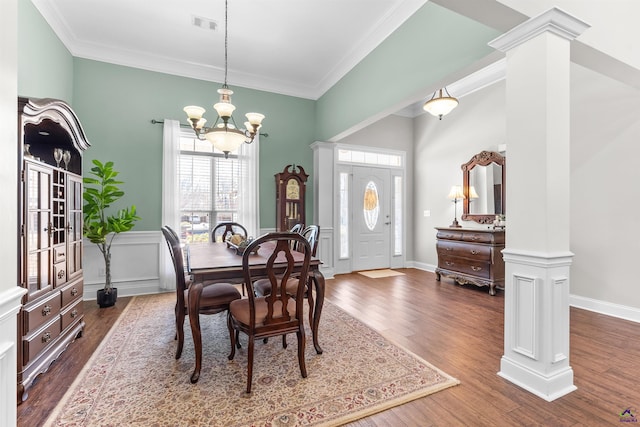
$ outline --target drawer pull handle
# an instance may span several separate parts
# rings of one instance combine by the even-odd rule
[[[446,251],[451,251],[454,250],[450,247],[446,247]]]
[[[445,239],[449,239],[453,238],[453,235],[449,234],[445,234],[444,237]]]
[[[77,317],[78,315],[77,309],[76,311],[75,309],[70,313],[70,317],[73,318]]]
[[[445,261],[445,263],[447,266],[451,266],[455,264],[453,262]]]
[[[62,279],[65,275],[65,274],[64,270],[60,270],[57,275],[58,279]]]
[[[51,312],[51,306],[47,305],[45,305],[42,310],[42,316],[46,316],[50,314]]]
[[[51,333],[47,331],[43,334],[41,339],[42,343],[46,343],[50,341],[51,339]]]
[[[478,271],[482,270],[482,267],[475,266],[471,266],[471,268],[474,272],[478,272]]]
[[[72,290],[70,292],[71,296],[76,296],[78,294],[78,290],[76,288],[72,288]]]
[[[471,238],[473,240],[478,240],[480,237],[477,235],[472,235]]]
[[[473,255],[477,255],[479,252],[475,250],[471,250],[471,254]]]

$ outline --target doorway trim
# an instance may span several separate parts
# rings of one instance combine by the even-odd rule
[[[352,235],[349,236],[349,248],[346,254],[343,249],[341,254],[341,237],[344,230],[340,221],[340,181],[347,173],[349,188],[353,188],[353,166],[362,166],[389,169],[393,188],[396,177],[400,180],[399,222],[401,239],[399,251],[390,250],[390,268],[405,268],[407,241],[406,151],[365,146],[326,142],[316,142],[310,146],[314,151],[314,221],[321,226],[321,238],[319,246],[320,256],[323,266],[323,271],[331,275],[353,272],[353,260]],[[353,200],[350,194],[348,208],[350,213],[353,213]],[[344,152],[356,153],[349,159]],[[394,211],[392,218],[393,223],[397,215]],[[353,226],[349,226],[349,233],[352,233]],[[392,243],[394,234],[390,236]]]

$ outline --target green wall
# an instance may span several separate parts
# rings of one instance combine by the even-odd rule
[[[316,134],[318,140],[325,141],[394,105],[423,92],[425,99],[433,93],[431,86],[453,72],[458,71],[494,51],[486,44],[501,33],[432,3],[428,2],[317,101]]]
[[[238,118],[248,111],[258,111],[266,115],[262,130],[270,135],[260,139],[260,207],[262,228],[275,228],[275,190],[274,175],[288,164],[302,165],[310,175],[307,196],[307,214],[310,219],[313,211],[313,156],[309,145],[317,140],[327,140],[339,133],[423,90],[446,76],[491,52],[485,43],[499,33],[431,3],[427,4],[317,101],[236,87],[231,76],[230,85],[234,91],[233,100]],[[85,168],[90,167],[91,159],[112,160],[125,183],[123,205],[135,204],[142,219],[135,230],[158,230],[161,225],[162,126],[151,124],[151,119],[177,119],[186,124],[183,105],[204,105],[211,121],[212,104],[217,102],[217,90],[220,84],[72,57],[29,0],[21,0],[19,8],[19,93],[24,96],[60,98],[70,103],[80,118],[92,147],[85,154]]]
[[[201,105],[209,110],[204,115],[214,120],[212,104],[217,102],[219,84],[89,60],[76,58],[74,62],[74,95],[73,104],[92,146],[85,154],[84,167],[88,168],[92,159],[112,160],[119,171],[125,193],[123,204],[135,204],[142,219],[135,230],[158,230],[161,224],[162,125],[152,124],[151,119],[176,119],[186,124],[186,116],[182,109],[185,105]],[[306,170],[312,170],[312,151],[308,146],[313,142],[314,102],[309,100],[231,86],[234,91],[233,102],[238,107],[234,115],[239,118],[249,111],[258,111],[266,115],[261,131],[270,134],[260,140],[260,196],[261,228],[275,228],[275,184],[274,175],[290,163],[302,165]],[[308,214],[312,212],[312,194],[308,198]]]
[[[71,104],[73,96],[73,57],[39,13],[30,0],[18,0],[18,96],[41,98],[47,97],[61,99]]]

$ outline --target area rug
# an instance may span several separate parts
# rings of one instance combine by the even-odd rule
[[[405,273],[400,272],[389,269],[380,269],[376,270],[370,270],[357,272],[360,274],[370,278],[380,278],[398,276],[405,275]]]
[[[233,361],[228,361],[229,342],[225,315],[201,316],[203,343],[203,364],[199,382],[192,385],[189,380],[194,364],[194,353],[188,321],[185,326],[185,346],[181,359],[175,361],[174,320],[173,308],[176,297],[171,293],[134,298],[51,415],[45,426],[316,426],[340,425],[456,385],[458,381],[425,361],[393,344],[376,332],[327,301],[323,309],[320,327],[320,343],[324,351],[322,355],[316,354],[307,329],[306,357],[308,377],[302,379],[297,362],[297,346],[294,334],[288,337],[288,347],[283,349],[281,339],[270,339],[268,343],[256,342],[252,394],[245,394],[247,372],[246,337],[241,335],[242,349],[238,350]]]

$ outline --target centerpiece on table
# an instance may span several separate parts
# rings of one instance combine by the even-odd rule
[[[235,249],[237,255],[242,255],[249,244],[253,241],[253,237],[249,237],[245,238],[245,237],[239,234],[233,234],[228,237],[227,242],[227,247]],[[257,253],[259,246],[254,249],[254,253]]]

